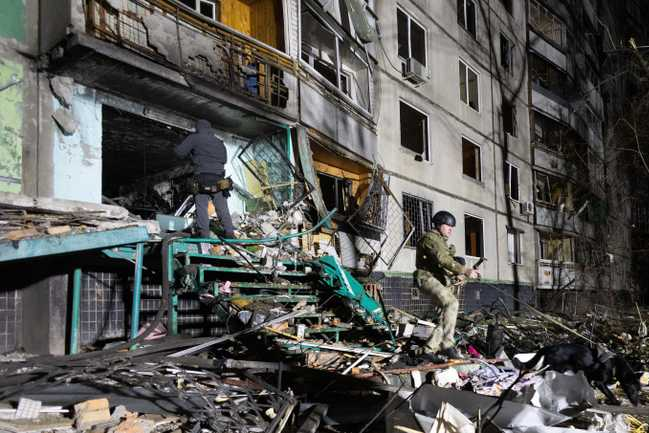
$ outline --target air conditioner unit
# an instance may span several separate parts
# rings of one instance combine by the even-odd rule
[[[417,85],[425,83],[428,79],[428,72],[426,67],[420,63],[415,59],[411,57],[407,59],[406,66],[406,71],[404,78],[412,83]]]
[[[520,205],[521,209],[520,210],[522,215],[532,215],[534,212],[534,204],[531,202],[521,202]]]

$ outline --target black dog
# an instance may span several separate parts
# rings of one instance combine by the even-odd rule
[[[615,397],[607,386],[614,378],[618,381],[631,402],[637,406],[639,401],[640,384],[638,378],[625,359],[620,356],[601,354],[596,350],[583,345],[566,343],[546,347],[539,350],[533,358],[524,364],[514,358],[514,365],[521,370],[528,370],[532,368],[543,358],[543,366],[548,366],[552,370],[562,373],[568,370],[576,371],[582,370],[589,382],[606,395],[609,402],[616,405],[620,404],[619,400]]]

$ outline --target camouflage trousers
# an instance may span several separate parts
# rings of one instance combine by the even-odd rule
[[[450,348],[454,346],[454,335],[458,310],[458,301],[453,292],[453,288],[450,285],[446,286],[436,278],[429,272],[422,270],[417,270],[415,274],[417,284],[420,290],[432,297],[433,302],[442,309],[439,321],[439,325],[434,329],[432,334],[425,344],[425,350],[429,353],[435,353],[441,350]]]

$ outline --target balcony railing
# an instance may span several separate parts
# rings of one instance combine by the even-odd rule
[[[282,109],[286,108],[294,88],[295,77],[296,65],[290,57],[254,39],[230,29],[217,22],[203,19],[169,0],[121,0],[122,8],[116,8],[106,0],[86,0],[86,31],[98,38],[127,48],[158,62],[172,65],[183,73],[195,76],[215,86],[253,99],[266,105]],[[197,44],[211,48],[198,54],[194,48]],[[151,32],[151,24],[159,29]]]

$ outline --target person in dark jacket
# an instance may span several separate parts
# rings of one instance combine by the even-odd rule
[[[189,135],[179,144],[175,148],[176,155],[182,158],[190,156],[194,167],[194,171],[199,187],[198,193],[195,194],[196,218],[201,237],[209,238],[211,233],[209,227],[208,203],[211,198],[223,226],[226,238],[234,238],[234,230],[227,202],[228,191],[219,190],[215,193],[217,182],[225,178],[225,164],[227,160],[227,151],[223,141],[216,136],[208,120],[201,119],[196,122],[196,132]]]

